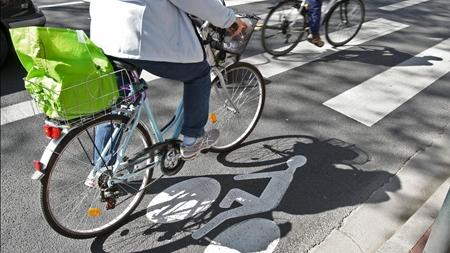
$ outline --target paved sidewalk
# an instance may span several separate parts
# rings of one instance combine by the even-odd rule
[[[308,252],[315,253],[329,253],[333,252],[340,253],[409,253],[434,223],[450,186],[450,126],[448,125],[440,138],[435,139],[433,144],[424,150],[419,152],[407,162],[403,168],[397,173],[395,180],[392,180],[374,193],[366,202],[361,205],[344,220],[341,227],[332,231],[324,241]],[[388,201],[379,201],[386,193],[390,196]],[[393,193],[388,189],[401,188]]]

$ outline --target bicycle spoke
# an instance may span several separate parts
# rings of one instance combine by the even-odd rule
[[[274,8],[270,11],[265,20],[262,27],[262,44],[265,50],[269,53],[276,56],[283,55],[291,51],[299,42],[303,36],[306,28],[306,21],[304,16],[300,12],[300,4],[296,1],[288,1],[284,2],[281,2]]]
[[[340,46],[345,44],[355,37],[364,21],[365,12],[364,5],[360,0],[347,0],[349,1],[338,2],[338,4],[334,6],[330,9],[330,14],[325,21],[325,34],[328,42],[335,46]]]
[[[217,123],[210,123],[204,128],[216,128],[220,130],[220,137],[217,145],[210,150],[217,152],[224,152],[232,149],[244,141],[254,128],[261,114],[264,102],[265,94],[264,82],[259,72],[254,66],[247,63],[238,62],[226,69],[225,73],[226,86],[219,84],[219,79],[213,80],[213,87],[221,87],[217,89],[218,94],[215,89],[212,90],[210,102],[210,112],[217,116]],[[225,96],[221,95],[222,92],[227,92],[231,101],[224,100]]]
[[[114,115],[95,120],[79,128],[74,130],[64,137],[56,148],[48,163],[42,187],[42,203],[45,217],[51,226],[58,232],[63,235],[74,238],[87,238],[99,235],[114,228],[127,218],[136,207],[144,195],[140,186],[147,185],[151,177],[151,168],[126,180],[120,180],[109,189],[106,183],[112,175],[112,171],[106,169],[96,172],[95,178],[87,186],[85,183],[93,168],[92,162],[95,157],[87,154],[95,154],[94,150],[96,150],[95,137],[101,138],[102,143],[112,143],[110,152],[105,152],[110,158],[101,160],[107,162],[112,159],[111,154],[123,153],[124,156],[131,157],[138,151],[151,145],[151,140],[147,129],[140,124],[134,129],[123,135],[117,135],[113,142],[106,139],[97,132],[97,127],[106,124],[112,124],[118,127],[129,121],[129,117]],[[124,141],[130,137],[129,141],[126,146]],[[120,207],[115,204],[121,202]],[[146,160],[141,162],[147,164]],[[125,170],[121,172],[130,173]],[[97,154],[102,154],[101,150]],[[117,150],[112,149],[116,146]]]

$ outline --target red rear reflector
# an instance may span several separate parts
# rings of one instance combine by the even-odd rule
[[[55,138],[56,139],[60,137],[61,129],[59,128],[53,128],[52,134],[52,138]]]
[[[34,167],[37,171],[41,171],[42,168],[41,165],[40,161],[34,160]]]
[[[59,138],[60,137],[61,129],[56,127],[50,126],[49,124],[45,124],[44,127],[44,131],[47,137],[53,139]]]

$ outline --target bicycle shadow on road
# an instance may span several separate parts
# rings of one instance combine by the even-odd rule
[[[338,139],[320,140],[311,136],[293,135],[277,136],[249,142],[232,152],[218,155],[218,161],[228,167],[245,167],[266,166],[283,163],[293,155],[302,155],[308,158],[306,165],[296,171],[294,179],[280,204],[275,210],[293,214],[312,214],[347,206],[352,206],[366,201],[373,192],[382,186],[372,182],[384,182],[393,181],[390,190],[394,192],[401,188],[400,182],[395,175],[377,168],[376,164],[369,165],[371,160],[370,154],[359,148],[355,144],[350,144]],[[264,171],[279,170],[279,166],[264,169]],[[292,206],[292,202],[305,203],[299,207]],[[388,200],[390,196],[386,195],[381,201]],[[366,163],[368,168],[361,169]]]
[[[397,191],[400,187],[400,183],[393,174],[379,169],[376,165],[366,166],[371,160],[370,155],[354,145],[337,139],[323,140],[308,136],[297,135],[271,137],[246,143],[230,153],[218,155],[217,160],[229,169],[235,169],[236,174],[230,175],[207,175],[221,184],[220,193],[216,200],[208,209],[187,219],[167,224],[156,224],[146,218],[148,201],[144,200],[136,213],[121,227],[110,234],[97,238],[92,245],[92,252],[172,252],[182,249],[198,252],[229,227],[251,218],[262,218],[273,221],[279,226],[281,239],[292,232],[294,226],[301,226],[309,233],[302,236],[308,237],[316,230],[317,222],[310,222],[327,211],[327,222],[320,223],[321,228],[330,231],[340,224],[343,210],[348,213],[356,206],[366,201],[373,192],[383,186],[379,182],[395,182],[389,191]],[[229,208],[222,208],[218,205],[232,189],[238,189],[259,197],[267,188],[270,178],[246,180],[236,180],[235,176],[242,174],[266,174],[287,170],[286,162],[290,157],[304,155],[307,159],[306,164],[296,169],[289,186],[276,207],[268,211],[226,219],[200,239],[194,240],[191,235],[220,215],[243,206],[235,201]],[[173,177],[163,179],[157,189],[148,191],[147,196],[155,194],[168,187],[195,177]],[[390,199],[386,192],[385,198],[376,199],[381,202]]]
[[[380,66],[392,67],[400,64],[404,67],[413,66],[433,66],[433,61],[443,61],[443,58],[430,55],[428,56],[416,56],[396,50],[395,48],[391,47],[372,45],[356,45],[347,49],[336,51],[332,48],[321,51],[314,51],[313,48],[305,48],[300,52],[291,52],[282,56],[274,56],[264,55],[260,57],[266,61],[257,64],[257,65],[276,64],[282,65],[286,63],[297,62],[304,62],[306,63],[311,61],[326,62],[354,62],[363,63]],[[351,46],[350,42],[347,46]]]
[[[320,60],[327,62],[342,61],[350,61],[382,66],[392,67],[397,65],[405,67],[412,66],[433,66],[433,61],[443,61],[442,58],[430,55],[431,56],[416,56],[406,53],[399,51],[392,47],[371,45],[367,45],[363,46],[356,46],[349,49],[343,50],[336,53],[331,57],[325,57]]]

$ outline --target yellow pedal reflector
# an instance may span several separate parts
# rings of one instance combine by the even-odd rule
[[[89,208],[88,213],[88,215],[94,217],[100,215],[101,211],[99,208]]]
[[[210,120],[212,123],[216,123],[217,119],[215,114],[213,113],[211,113],[210,116]]]

